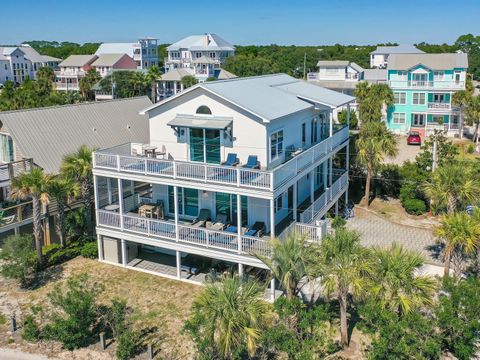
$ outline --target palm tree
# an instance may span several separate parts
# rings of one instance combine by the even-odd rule
[[[360,130],[358,139],[356,143],[357,151],[357,159],[359,163],[365,165],[367,169],[367,173],[365,187],[364,203],[369,207],[370,190],[373,171],[381,164],[385,156],[392,157],[396,155],[398,151],[396,139],[383,122],[374,121],[370,121],[363,124]]]
[[[198,83],[198,81],[194,76],[190,75],[187,75],[181,78],[181,83],[183,84],[184,88],[188,88]]]
[[[433,173],[431,180],[423,185],[424,190],[426,194],[433,202],[436,206],[446,206],[448,214],[453,214],[459,205],[467,203],[472,203],[478,199],[479,186],[470,167],[457,163],[449,163],[441,166]]]
[[[87,100],[91,98],[92,87],[98,82],[102,79],[99,73],[94,69],[90,69],[80,81],[80,93],[82,94],[83,98]]]
[[[475,254],[480,247],[480,226],[477,221],[476,217],[472,217],[465,212],[459,212],[446,215],[443,218],[440,226],[435,229],[435,235],[443,242],[444,246],[443,250],[445,259],[444,276],[448,277],[450,273],[450,266],[453,255],[471,254]]]
[[[93,184],[93,179],[92,170],[93,166],[92,159],[92,155],[93,149],[88,148],[86,145],[82,145],[77,152],[67,155],[64,157],[61,170],[63,175],[72,179],[80,184],[80,194],[85,209],[85,213],[88,236],[93,236],[91,201]]]
[[[78,196],[79,192],[79,187],[78,183],[74,181],[70,178],[60,177],[56,177],[49,182],[48,187],[48,192],[51,197],[55,198],[57,202],[56,225],[56,231],[59,237],[61,246],[64,247],[66,244],[65,212],[67,205],[74,197]]]
[[[41,168],[35,167],[29,172],[22,173],[17,177],[12,180],[12,198],[17,199],[26,199],[31,198],[33,207],[33,231],[35,240],[37,259],[40,266],[43,266],[43,257],[42,253],[43,237],[41,221],[41,205],[48,203],[49,199],[48,188],[48,184],[50,180],[50,176],[45,174]]]
[[[417,272],[423,264],[423,259],[419,254],[406,250],[394,243],[389,249],[379,248],[373,250],[374,268],[374,274],[370,292],[374,299],[378,301],[382,309],[388,309],[400,314],[404,314],[427,305],[432,305],[437,283],[432,276],[418,275]]]
[[[260,337],[269,320],[269,305],[261,299],[264,289],[255,282],[251,281],[242,281],[236,276],[225,276],[219,281],[207,283],[205,288],[196,299],[193,305],[193,318],[188,322],[186,327],[189,328],[188,323],[195,324],[191,330],[193,336],[201,336],[210,343],[214,350],[222,358],[231,358],[234,352],[241,348],[246,348],[250,356],[254,355]]]
[[[369,84],[366,82],[360,82],[355,89],[355,94],[358,104],[358,108],[359,118],[362,124],[373,121],[380,121],[382,117],[382,110],[394,104],[394,96],[392,91],[387,84]]]
[[[291,233],[284,240],[274,239],[270,241],[272,252],[271,257],[266,257],[255,254],[271,271],[273,275],[279,282],[282,288],[285,290],[287,298],[291,299],[297,296],[301,289],[299,286],[300,283],[307,275],[306,263],[308,251],[305,238],[296,233]]]
[[[353,231],[341,227],[336,229],[334,233],[326,237],[320,245],[313,245],[309,254],[310,258],[308,264],[310,276],[321,279],[322,286],[327,297],[336,296],[340,306],[340,323],[341,341],[342,345],[347,345],[349,341],[348,336],[348,322],[347,318],[348,298],[349,294],[356,296],[362,296],[367,287],[368,281],[372,274],[372,266],[367,249],[361,246],[359,234]]]
[[[156,103],[157,99],[157,81],[161,79],[161,73],[159,67],[155,65],[154,65],[149,68],[148,67],[147,77],[149,80],[151,84],[151,99],[153,103]]]

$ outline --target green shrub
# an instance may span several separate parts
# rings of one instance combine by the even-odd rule
[[[399,197],[402,203],[409,199],[415,199],[416,197],[416,189],[415,185],[408,183],[406,183],[400,188]]]
[[[94,259],[98,258],[98,246],[96,242],[86,242],[81,249],[80,253],[83,257],[87,258]]]
[[[36,342],[40,340],[40,335],[41,333],[38,325],[33,315],[29,315],[25,317],[23,325],[22,338],[27,341],[32,342]]]
[[[380,173],[380,177],[379,181],[374,181],[375,190],[379,195],[393,197],[395,198],[399,196],[399,192],[401,184],[400,166],[393,164],[385,164],[381,166]]]
[[[331,225],[333,229],[335,229],[343,227],[346,225],[346,220],[339,216],[335,216],[331,221]]]
[[[409,198],[411,199],[407,199],[403,202],[402,203],[407,213],[414,215],[420,215],[425,213],[426,211],[426,205],[424,201],[419,199]]]
[[[473,154],[475,150],[475,146],[473,144],[469,144],[467,147],[467,153],[469,154]]]
[[[118,360],[126,360],[130,359],[134,357],[136,353],[138,345],[138,337],[131,329],[125,329],[116,339],[117,343],[116,356]]]
[[[3,325],[5,325],[7,322],[7,318],[4,314],[0,313],[0,326]]]
[[[37,262],[36,255],[34,251],[34,238],[30,235],[14,235],[7,238],[0,253],[0,272],[4,277],[15,279],[19,281],[21,286],[25,287],[29,285],[32,280],[37,269]]]
[[[80,255],[83,247],[83,242],[76,241],[67,244],[65,248],[63,248],[58,244],[53,244],[43,247],[43,252],[45,256],[47,266],[57,265],[74,258]]]

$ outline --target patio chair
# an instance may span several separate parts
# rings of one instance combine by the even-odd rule
[[[249,155],[247,162],[243,167],[245,168],[254,169],[260,169],[260,162],[258,161],[258,157],[255,155]]]
[[[237,154],[233,153],[229,153],[225,162],[222,163],[222,165],[229,166],[235,166],[239,164],[239,160],[237,156]]]
[[[265,234],[266,230],[266,227],[264,222],[255,222],[251,229],[245,234],[249,236],[254,236],[261,237]]]
[[[200,209],[200,211],[198,217],[193,221],[191,226],[196,227],[205,227],[206,223],[206,222],[211,220],[211,214],[209,209]]]
[[[219,213],[216,218],[215,221],[216,222],[207,222],[206,225],[207,229],[219,231],[223,231],[227,225],[227,215],[225,214]]]

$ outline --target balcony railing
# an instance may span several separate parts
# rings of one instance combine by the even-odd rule
[[[348,173],[344,172],[332,185],[331,187],[326,189],[324,193],[318,198],[305,210],[300,215],[300,221],[303,223],[309,223],[313,222],[317,218],[323,216],[327,211],[331,201],[338,195],[345,190],[348,184]]]
[[[390,87],[395,88],[411,88],[434,89],[462,89],[466,86],[464,81],[457,81],[453,80],[449,81],[441,80],[443,81],[423,81],[413,80],[409,81],[403,80],[391,80],[388,82]]]
[[[12,162],[5,164],[0,164],[0,182],[9,181],[16,177],[22,173],[31,171],[33,167],[33,163],[32,159],[26,159]]]
[[[307,81],[317,81],[319,77],[319,76],[318,72],[309,72],[311,73],[307,73]]]
[[[0,209],[0,215],[1,213],[0,222],[0,232],[7,231],[11,229],[13,225],[19,224],[23,222],[30,222],[33,217],[33,208],[32,203],[33,202],[30,201]]]
[[[347,140],[349,135],[348,128],[343,127],[332,136],[311,147],[279,166],[271,170],[257,170],[194,162],[188,162],[150,158],[139,156],[132,156],[132,150],[134,146],[140,146],[140,144],[125,144],[109,149],[94,152],[94,168],[111,170],[126,173],[130,173],[208,183],[212,183],[270,191],[284,184],[318,161]]]
[[[430,102],[429,102],[428,105],[428,109],[437,110],[450,110],[451,108],[451,104],[449,103]]]

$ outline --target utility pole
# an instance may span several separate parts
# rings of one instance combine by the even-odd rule
[[[304,62],[303,77],[305,81],[306,79],[306,51],[304,54]]]

